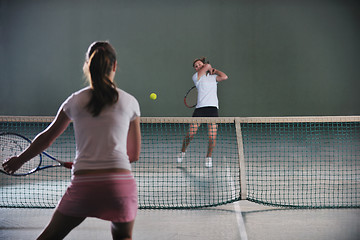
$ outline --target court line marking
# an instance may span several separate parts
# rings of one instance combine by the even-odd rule
[[[240,234],[240,239],[243,240],[247,240],[247,234],[245,224],[243,219],[241,210],[240,206],[240,202],[235,202],[233,203],[238,225],[238,229]]]
[[[241,210],[240,206],[240,202],[239,201],[233,203],[235,214],[236,214],[237,224],[241,240],[248,240],[245,224],[243,219]],[[228,180],[230,185],[231,193],[235,195],[236,194],[236,190],[234,184],[234,180],[231,175],[230,168],[228,167],[226,168]],[[226,162],[225,160],[224,162]]]

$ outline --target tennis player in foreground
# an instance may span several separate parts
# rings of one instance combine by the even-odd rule
[[[88,49],[83,70],[89,81],[90,86],[72,94],[61,106],[54,120],[48,128],[38,135],[30,146],[22,153],[7,160],[3,164],[5,171],[13,173],[29,160],[49,147],[57,137],[61,135],[71,121],[73,121],[76,141],[76,155],[73,166],[71,184],[58,204],[50,222],[38,239],[63,239],[71,230],[77,226],[87,217],[95,217],[112,222],[111,228],[113,239],[132,239],[132,234],[134,222],[138,210],[137,187],[131,171],[131,163],[139,159],[141,142],[140,123],[140,108],[137,100],[131,95],[116,87],[114,80],[117,65],[115,49],[107,42],[94,42]]]
[[[198,91],[197,104],[192,116],[195,117],[217,117],[219,116],[218,112],[219,104],[217,93],[217,83],[228,79],[228,76],[223,72],[219,70],[214,68],[208,63],[207,64],[204,57],[202,58],[198,58],[193,61],[193,67],[196,72],[192,77],[192,79]],[[205,160],[205,167],[212,167],[212,155],[213,149],[216,145],[217,127],[216,123],[208,123],[208,135],[209,139],[208,148],[207,154]],[[184,160],[185,154],[187,148],[197,131],[200,125],[199,123],[191,124],[188,132],[183,141],[182,148],[180,153],[177,158],[177,162],[180,163]]]

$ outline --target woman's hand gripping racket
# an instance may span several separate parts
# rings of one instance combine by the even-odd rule
[[[11,174],[5,171],[1,163],[0,172],[5,174],[15,176],[23,176],[31,174],[41,170],[53,167],[57,167],[62,166],[71,169],[73,162],[64,162],[57,159],[45,152],[42,153],[33,158],[22,165],[16,172]],[[31,143],[31,140],[19,134],[15,133],[0,133],[0,160],[2,161],[18,155],[24,151]],[[51,165],[42,166],[43,160],[43,156],[46,156],[55,162],[57,162]]]
[[[197,103],[197,96],[198,94],[196,86],[194,86],[188,90],[184,97],[184,103],[186,107],[191,108],[195,107]]]

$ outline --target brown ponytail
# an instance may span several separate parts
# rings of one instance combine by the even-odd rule
[[[198,58],[194,60],[192,65],[194,68],[195,63],[198,61],[200,61],[205,64],[205,63],[210,63],[208,61],[206,62],[206,57],[200,57],[202,58]]]
[[[89,71],[89,77],[90,83],[92,90],[92,95],[90,100],[86,107],[87,109],[94,117],[99,115],[104,107],[108,105],[112,105],[118,101],[118,94],[115,83],[110,80],[109,76],[113,68],[116,63],[116,54],[114,50],[109,43],[105,42],[94,42],[89,48],[87,55]]]

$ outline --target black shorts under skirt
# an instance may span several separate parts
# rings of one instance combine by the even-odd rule
[[[216,107],[202,107],[200,108],[196,108],[193,113],[192,117],[217,117],[219,116],[218,112],[218,108]]]

